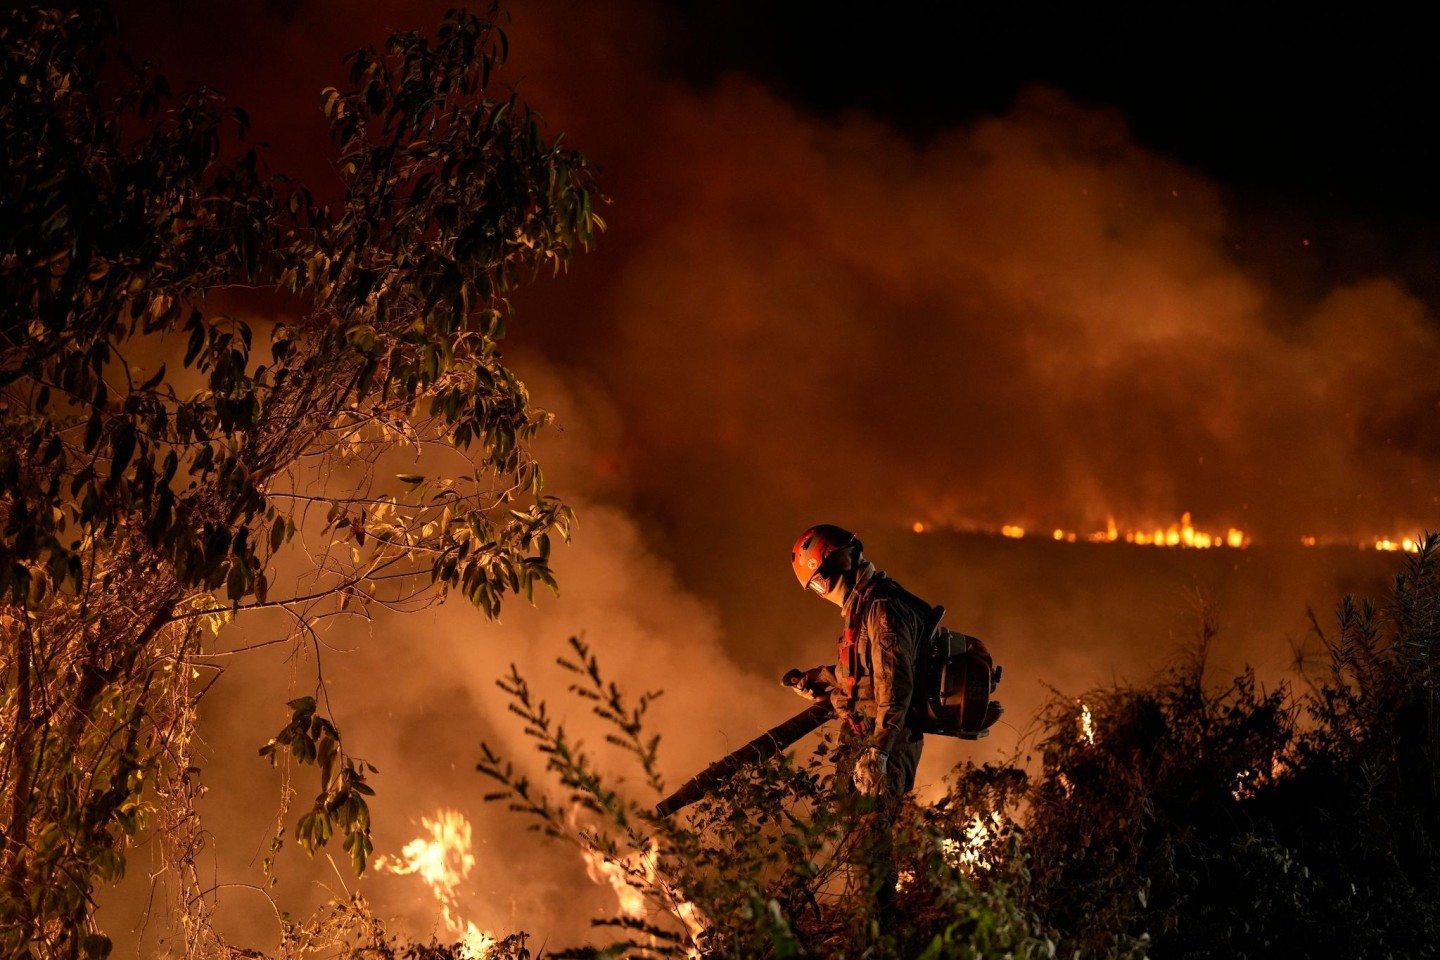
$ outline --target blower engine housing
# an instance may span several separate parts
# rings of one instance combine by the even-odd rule
[[[931,636],[928,650],[922,655],[923,665],[919,672],[924,693],[923,703],[916,704],[920,711],[919,726],[925,733],[973,740],[985,737],[1003,712],[1002,704],[989,698],[1000,681],[1001,668],[994,665],[992,656],[979,638],[937,626]]]

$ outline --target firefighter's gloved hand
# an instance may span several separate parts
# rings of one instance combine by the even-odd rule
[[[886,779],[886,769],[888,756],[884,751],[874,747],[865,749],[857,759],[853,773],[853,780],[856,788],[863,796],[876,796],[883,791]]]
[[[815,675],[822,668],[815,668],[809,671],[791,670],[786,673],[782,682],[800,696],[811,702],[820,702],[827,699],[826,691]]]

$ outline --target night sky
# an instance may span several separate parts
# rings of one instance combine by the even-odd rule
[[[1286,270],[1289,282],[1357,275],[1384,262],[1431,298],[1440,293],[1433,253],[1440,205],[1440,150],[1430,132],[1440,76],[1426,14],[1397,4],[1360,4],[1308,9],[1259,4],[1200,5],[1023,3],[1007,4],[900,3],[848,18],[817,4],[703,2],[672,5],[661,13],[671,37],[663,69],[701,86],[737,69],[826,117],[863,110],[918,141],[1008,110],[1018,92],[1034,84],[1053,86],[1080,103],[1116,109],[1137,141],[1219,181],[1241,220],[1231,233],[1242,258],[1257,269]],[[1304,223],[1311,245],[1300,259],[1264,221],[1282,214]]]
[[[516,2],[507,6],[512,58],[502,77],[601,169],[609,228],[596,251],[519,294],[506,355],[561,426],[539,445],[552,488],[580,510],[575,544],[557,555],[563,599],[509,611],[498,628],[458,605],[335,639],[355,655],[326,671],[349,698],[340,724],[378,766],[377,851],[403,844],[417,818],[445,802],[478,817],[472,749],[482,737],[517,750],[521,741],[490,684],[510,660],[540,672],[572,633],[587,635],[634,690],[665,685],[666,772],[681,778],[796,705],[775,681],[784,668],[824,661],[838,623],[794,585],[786,559],[795,534],[816,521],[857,528],[880,565],[951,612],[951,624],[984,636],[1006,669],[1007,724],[979,749],[930,751],[921,784],[933,790],[956,759],[998,757],[1021,745],[1027,720],[1052,688],[1072,691],[1161,668],[1208,602],[1220,607],[1219,669],[1255,662],[1278,677],[1311,606],[1323,613],[1345,592],[1384,585],[1390,559],[1362,546],[1440,526],[1440,354],[1436,147],[1429,142],[1437,69],[1426,24],[1379,5],[1297,15],[1252,5],[891,4],[848,11],[822,4]],[[343,54],[396,28],[432,28],[445,3],[281,0],[257,4],[125,0],[125,43],[182,83],[203,79],[248,109],[272,167],[330,184],[318,91],[344,82]],[[234,670],[206,703],[214,756],[252,758],[305,668],[260,661]],[[533,859],[535,876],[485,875],[466,907],[483,926],[540,925],[562,940],[584,928],[570,897],[547,880],[565,857],[552,850]],[[217,761],[207,772],[218,809],[240,838],[216,844],[218,869],[242,874],[274,823],[251,767]],[[1226,552],[1054,543],[1051,530],[1164,529],[1189,512],[1204,530],[1243,529],[1253,549]],[[533,856],[511,824],[479,824],[483,858]],[[434,910],[382,876],[375,901],[415,918]],[[242,903],[233,929],[250,933],[273,921]],[[1027,530],[1022,541],[997,536],[1010,523]]]
[[[1081,102],[1114,106],[1128,119],[1137,141],[1205,171],[1247,195],[1280,195],[1311,203],[1326,201],[1353,214],[1432,216],[1440,200],[1433,180],[1437,148],[1427,142],[1425,107],[1437,90],[1433,43],[1414,13],[1402,15],[1398,6],[1379,4],[1301,12],[1262,5],[1159,6],[1152,4],[975,4],[897,3],[865,16],[845,17],[822,5],[700,2],[661,8],[670,42],[663,68],[701,86],[735,69],[755,77],[780,94],[826,114],[863,109],[918,139],[1007,110],[1019,89],[1036,82],[1055,86]]]

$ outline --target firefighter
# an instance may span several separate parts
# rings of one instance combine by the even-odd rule
[[[793,674],[787,682],[801,695],[816,702],[828,698],[857,741],[850,777],[856,792],[875,799],[874,810],[862,816],[861,843],[863,860],[874,865],[868,880],[882,930],[893,923],[896,871],[893,856],[892,828],[903,796],[912,789],[924,737],[911,719],[911,696],[918,696],[917,661],[938,620],[937,611],[879,570],[865,557],[861,541],[852,532],[824,523],[804,531],[792,550],[792,567],[802,587],[837,605],[845,623],[836,663]]]

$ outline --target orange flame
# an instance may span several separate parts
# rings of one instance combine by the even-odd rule
[[[965,828],[963,839],[943,838],[941,851],[952,866],[972,873],[977,869],[988,869],[992,864],[988,849],[1003,823],[998,813],[992,811],[986,818],[978,813]]]
[[[1249,539],[1241,529],[1230,527],[1223,532],[1207,532],[1194,526],[1190,512],[1184,512],[1180,521],[1163,528],[1155,528],[1151,530],[1128,530],[1121,534],[1112,518],[1107,518],[1107,530],[1105,538],[1108,542],[1120,539],[1132,544],[1205,549],[1222,546],[1238,550],[1249,545]]]
[[[645,912],[645,900],[643,894],[632,882],[631,875],[633,870],[637,875],[634,882],[648,882],[652,877],[653,871],[646,869],[644,864],[636,865],[625,865],[607,858],[601,852],[582,846],[581,853],[585,861],[587,874],[593,882],[601,885],[608,884],[616,895],[618,903],[617,909],[620,914],[633,919],[641,919]]]
[[[1359,544],[1360,549],[1372,549],[1382,552],[1394,552],[1419,553],[1422,540],[1408,537],[1394,538],[1387,535],[1377,537]],[[1345,545],[1345,541],[1322,541],[1315,536],[1308,535],[1300,538],[1301,545],[1308,547]]]
[[[1179,522],[1163,527],[1136,529],[1122,528],[1113,516],[1107,516],[1105,528],[1086,534],[1062,528],[1053,528],[1051,538],[1058,542],[1076,543],[1082,540],[1092,543],[1123,542],[1129,544],[1206,549],[1218,547],[1241,549],[1250,546],[1250,538],[1239,528],[1229,527],[1222,531],[1206,531],[1194,526],[1190,512],[1185,512]],[[1006,523],[997,529],[974,525],[959,525],[953,528],[959,531],[987,533],[1013,539],[1023,539],[1028,529],[1021,523]],[[910,528],[917,534],[929,531],[932,526],[921,521],[915,521]]]
[[[434,818],[421,817],[421,825],[430,837],[421,836],[406,844],[398,857],[379,856],[373,865],[378,872],[419,876],[430,888],[440,906],[446,926],[460,941],[463,955],[473,960],[484,960],[497,941],[491,932],[482,930],[460,916],[458,890],[477,862],[472,853],[472,828],[467,819],[457,811],[441,809]]]
[[[664,907],[684,924],[697,950],[701,939],[710,925],[709,919],[697,905],[685,899],[678,888],[661,875],[657,867],[660,851],[659,842],[652,839],[649,851],[635,853],[625,858],[607,857],[603,852],[583,844],[580,849],[589,878],[597,884],[610,886],[617,898],[617,913],[631,919],[643,919],[647,911],[647,899],[643,887],[658,888]],[[572,824],[576,814],[572,811]]]

